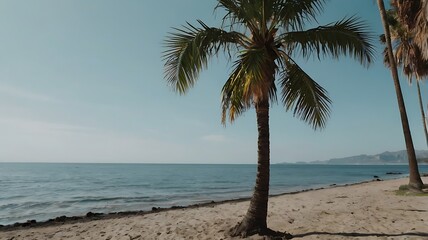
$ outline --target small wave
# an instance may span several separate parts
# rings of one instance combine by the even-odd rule
[[[78,197],[73,197],[71,201],[67,201],[67,202],[72,203],[83,203],[102,202],[120,201],[127,202],[141,201],[151,198],[149,197],[105,197],[85,196],[80,196]]]
[[[25,202],[19,205],[21,205],[21,206],[29,209],[36,208],[44,208],[49,206],[52,204],[49,202]]]
[[[0,205],[0,211],[3,211],[9,209],[13,209],[18,208],[22,205],[20,204],[14,203],[10,203],[8,204]]]

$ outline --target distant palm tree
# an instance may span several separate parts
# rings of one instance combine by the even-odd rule
[[[281,95],[280,99],[286,110],[293,110],[294,115],[311,125],[315,129],[324,127],[330,112],[330,100],[325,89],[318,84],[299,66],[293,58],[298,55],[308,58],[313,55],[318,58],[328,55],[336,59],[341,55],[348,55],[358,60],[362,64],[367,66],[372,60],[373,48],[364,24],[355,18],[348,18],[328,25],[306,30],[304,28],[305,23],[314,19],[323,8],[324,0],[219,0],[216,8],[224,11],[223,23],[220,28],[210,27],[198,19],[198,26],[188,23],[181,28],[174,28],[175,32],[167,37],[164,55],[165,67],[165,78],[180,95],[186,93],[195,83],[201,70],[207,67],[209,58],[225,51],[227,58],[236,58],[233,64],[233,69],[222,89],[222,120],[223,124],[229,119],[231,123],[246,110],[254,106],[256,111],[258,131],[258,163],[256,184],[249,208],[242,222],[230,231],[233,236],[245,236],[255,234],[266,234],[268,230],[266,221],[268,205],[270,161],[269,110],[271,104],[277,101],[277,83]]]
[[[397,17],[403,26],[409,29],[414,35],[414,39],[416,44],[418,45],[422,52],[423,57],[428,60],[428,0],[391,0],[391,4],[397,11]]]
[[[385,35],[385,42],[387,46],[387,52],[388,58],[396,92],[397,99],[402,125],[408,157],[409,167],[409,186],[410,186],[416,189],[422,189],[424,186],[419,173],[417,161],[412,138],[408,121],[406,110],[399,80],[397,67],[396,62],[394,57],[389,24],[388,19],[383,0],[377,0],[378,5],[384,29]]]
[[[416,15],[415,30],[415,41],[416,43],[420,48],[422,52],[424,59],[428,60],[428,0],[421,0],[420,7]]]
[[[392,8],[387,11],[387,16],[389,28],[390,28],[391,40],[393,44],[395,60],[397,65],[401,66],[404,74],[407,77],[410,85],[415,77],[416,82],[420,108],[425,136],[427,147],[428,145],[428,132],[420,86],[420,82],[428,76],[428,61],[423,58],[421,49],[415,42],[415,33],[411,25],[406,24],[398,14],[397,4],[392,1]],[[384,60],[387,66],[390,67],[388,58],[387,49],[384,49]],[[383,35],[383,43],[385,43],[385,39]]]

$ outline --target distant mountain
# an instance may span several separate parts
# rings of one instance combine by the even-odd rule
[[[354,156],[341,158],[336,158],[328,160],[322,161],[314,161],[308,163],[315,164],[333,164],[356,165],[369,165],[373,164],[373,165],[396,164],[408,164],[407,154],[406,150],[401,150],[403,151],[391,152],[387,151],[379,154],[373,155],[364,155],[366,154]],[[428,150],[416,150],[416,154],[418,162],[426,164],[428,163]]]

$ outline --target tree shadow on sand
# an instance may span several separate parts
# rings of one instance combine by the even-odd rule
[[[396,234],[380,233],[367,233],[349,232],[351,233],[343,232],[336,232],[338,233],[330,232],[311,232],[293,235],[286,232],[281,232],[268,229],[260,234],[266,239],[273,240],[283,240],[288,239],[301,238],[309,236],[320,236],[324,235],[331,236],[354,237],[393,237],[408,236],[428,238],[428,232],[409,232]]]
[[[362,233],[354,232],[350,233],[342,232],[335,233],[327,232],[310,232],[306,233],[293,235],[293,238],[304,237],[308,236],[321,235],[337,236],[352,237],[390,237],[409,236],[424,237],[428,237],[428,233],[426,232],[411,232],[395,234],[381,233]]]
[[[257,234],[264,237],[264,239],[269,240],[281,240],[292,239],[293,237],[294,236],[286,232],[281,232],[277,231],[267,228],[268,229],[261,230],[256,233],[250,233],[250,235],[244,236],[240,235],[244,238],[248,237],[253,234]]]

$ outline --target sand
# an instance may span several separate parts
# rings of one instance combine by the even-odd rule
[[[289,232],[297,239],[428,239],[428,196],[400,196],[393,193],[399,186],[407,183],[407,179],[397,179],[385,181],[376,181],[348,186],[309,191],[296,194],[287,194],[270,198],[268,220],[268,226],[275,231]],[[0,239],[26,240],[37,239],[109,239],[113,240],[150,239],[231,239],[224,233],[241,220],[247,209],[249,201],[241,202],[231,202],[202,207],[172,210],[136,216],[127,216],[118,218],[76,223],[67,223],[57,226],[25,228],[11,231],[0,231]],[[265,239],[259,236],[253,236],[248,239]],[[428,183],[428,178],[424,177],[424,182]]]

